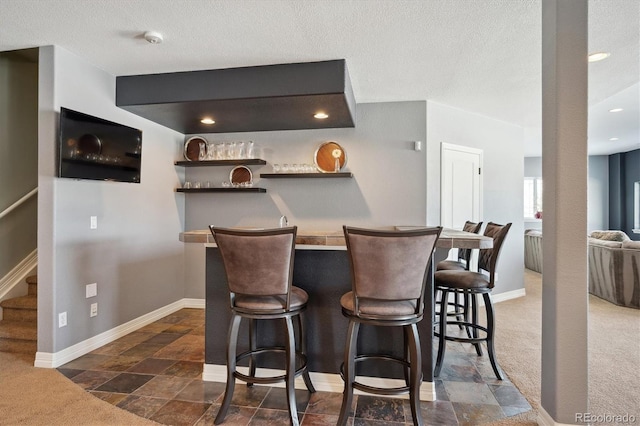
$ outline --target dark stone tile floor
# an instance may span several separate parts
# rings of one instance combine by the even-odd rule
[[[58,371],[96,397],[137,415],[167,425],[212,425],[220,406],[224,391],[224,384],[200,380],[204,359],[204,309],[182,309],[58,368]],[[530,405],[509,380],[499,381],[493,375],[487,356],[477,357],[472,346],[448,342],[445,363],[440,376],[436,381],[437,401],[421,402],[421,414],[426,425],[475,425],[493,421],[531,410]],[[224,425],[259,425],[288,424],[285,389],[260,386],[248,387],[238,384]],[[362,395],[355,396],[349,425],[359,426],[405,425],[413,423],[408,400]],[[341,394],[325,392],[310,393],[299,389],[296,393],[301,424],[307,426],[336,425],[341,403]]]

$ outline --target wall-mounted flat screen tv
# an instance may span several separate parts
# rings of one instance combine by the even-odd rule
[[[141,173],[142,131],[137,129],[62,107],[60,112],[59,129],[59,135],[58,176],[66,178],[100,180],[139,183]]]

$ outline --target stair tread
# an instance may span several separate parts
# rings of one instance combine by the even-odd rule
[[[33,295],[28,295],[9,299],[0,302],[0,306],[3,308],[24,309],[37,310],[37,296]]]
[[[37,340],[37,323],[32,321],[14,321],[2,320],[0,323],[0,338],[8,338],[22,340]]]
[[[26,282],[30,284],[37,284],[37,275],[31,275],[26,278]]]

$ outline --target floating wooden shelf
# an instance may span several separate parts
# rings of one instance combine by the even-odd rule
[[[352,178],[353,174],[350,172],[339,172],[337,173],[266,173],[260,174],[260,178]]]
[[[175,166],[193,167],[216,166],[224,166],[247,165],[265,165],[267,161],[260,159],[230,159],[228,160],[215,160],[193,161],[189,161],[183,160],[179,161],[175,161]]]
[[[191,193],[211,193],[236,192],[240,192],[261,193],[265,193],[268,191],[264,188],[253,187],[247,188],[237,188],[231,187],[227,188],[223,187],[217,187],[215,188],[176,188],[176,192]]]

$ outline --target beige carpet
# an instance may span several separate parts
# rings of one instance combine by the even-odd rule
[[[92,396],[54,370],[33,368],[33,358],[0,352],[0,423],[10,425],[151,425],[156,423],[138,417]],[[590,379],[589,401],[591,414],[633,414],[640,420],[640,310],[621,308],[592,296],[590,300],[590,357],[589,361]],[[537,411],[540,405],[540,373],[541,275],[526,270],[525,279],[527,296],[496,304],[496,343],[498,359],[503,369],[533,407],[532,411],[494,423],[496,425],[536,425]]]
[[[153,425],[157,424],[115,407],[93,396],[53,369],[33,368],[33,356],[0,352],[0,425],[117,425]]]
[[[593,296],[589,296],[589,410],[591,414],[635,415],[636,421],[640,421],[640,310],[620,307]],[[542,284],[542,275],[525,269],[525,284],[527,296],[496,304],[496,349],[500,365],[535,410],[493,424],[535,424],[540,403],[541,292]]]

